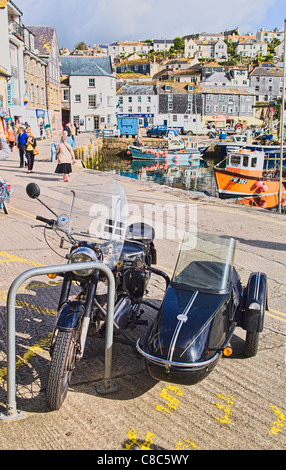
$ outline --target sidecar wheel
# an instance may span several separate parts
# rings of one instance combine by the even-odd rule
[[[58,410],[61,406],[67,394],[68,388],[71,381],[72,373],[74,369],[76,352],[76,332],[72,331],[58,331],[54,346],[51,360],[46,393],[47,403],[48,406],[51,411]]]
[[[247,357],[251,357],[256,356],[257,352],[258,352],[259,334],[260,333],[255,332],[251,332],[247,331],[246,336],[245,344],[245,348],[244,352]]]

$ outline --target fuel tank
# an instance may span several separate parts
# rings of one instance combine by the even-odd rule
[[[191,385],[201,381],[207,376],[216,365],[222,354],[222,349],[229,341],[229,337],[232,325],[230,319],[231,293],[218,294],[186,290],[170,285],[167,290],[161,307],[154,322],[145,338],[143,346],[140,345],[140,339],[137,343],[137,349],[145,357],[147,370],[154,379],[178,384]]]

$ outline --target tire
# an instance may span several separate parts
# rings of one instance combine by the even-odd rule
[[[67,394],[75,364],[76,342],[77,332],[73,331],[58,331],[53,350],[48,378],[46,398],[48,407],[51,411],[58,410],[61,406],[65,399]]]
[[[255,357],[258,351],[259,335],[259,333],[255,332],[251,332],[247,331],[246,336],[245,344],[245,348],[244,352],[247,357]]]
[[[192,131],[188,131],[187,134],[188,136],[192,136],[193,134],[193,132]]]

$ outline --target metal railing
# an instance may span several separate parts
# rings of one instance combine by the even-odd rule
[[[24,413],[18,410],[16,404],[16,329],[15,325],[16,321],[16,298],[17,292],[21,285],[27,280],[33,277],[49,274],[62,273],[87,269],[95,269],[103,272],[107,278],[108,282],[108,293],[105,344],[105,361],[103,385],[97,387],[97,392],[103,394],[110,393],[118,389],[112,382],[111,374],[112,356],[113,334],[114,301],[115,297],[115,281],[111,270],[106,266],[101,263],[93,262],[87,262],[83,263],[77,263],[62,265],[48,266],[30,269],[18,276],[11,285],[8,293],[7,302],[7,333],[7,396],[6,413],[0,413],[0,420],[11,420],[24,417]]]

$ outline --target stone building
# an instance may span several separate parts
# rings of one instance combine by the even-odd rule
[[[35,47],[38,51],[39,57],[47,63],[46,72],[46,84],[47,104],[48,114],[47,119],[51,129],[51,134],[58,134],[62,130],[61,113],[61,96],[60,73],[60,57],[58,44],[55,27],[37,26],[28,26],[27,28],[32,32],[35,38]]]

